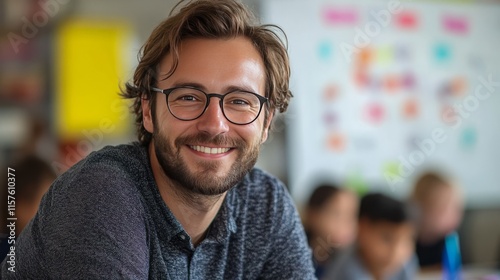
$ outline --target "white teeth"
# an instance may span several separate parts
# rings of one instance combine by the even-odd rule
[[[213,148],[201,146],[189,146],[193,149],[199,152],[210,154],[218,154],[225,153],[229,151],[229,148]]]

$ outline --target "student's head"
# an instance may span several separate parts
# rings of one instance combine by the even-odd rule
[[[414,238],[415,234],[414,219],[414,212],[407,205],[402,202],[382,194],[375,193],[366,195],[361,199],[359,213],[359,223],[357,243],[358,243],[358,249],[364,264],[370,272],[383,276],[389,275],[401,268],[403,264],[407,262],[414,252]]]
[[[308,202],[306,212],[306,226],[310,243],[317,243],[312,240],[319,238],[324,242],[319,246],[325,246],[325,244],[332,247],[344,247],[350,245],[354,240],[356,233],[358,198],[352,191],[331,185],[319,185],[313,192]]]
[[[134,73],[133,84],[128,84],[123,96],[134,99],[134,110],[139,140],[150,149],[152,161],[158,161],[164,174],[186,190],[197,195],[219,195],[233,187],[256,163],[260,145],[267,139],[270,124],[275,111],[285,112],[292,94],[289,89],[290,68],[286,47],[271,27],[257,24],[249,10],[240,3],[233,0],[201,0],[190,1],[157,26],[142,48],[138,66]]]
[[[410,200],[417,208],[420,212],[419,223],[419,238],[431,242],[442,238],[457,228],[461,221],[462,217],[462,201],[459,189],[441,176],[435,173],[424,173],[417,181],[410,196]]]
[[[17,219],[16,226],[16,234],[17,236],[34,216],[38,209],[42,196],[46,193],[52,182],[56,177],[55,173],[47,162],[35,156],[28,156],[11,166],[15,171],[16,185],[15,191],[16,207],[16,215]]]

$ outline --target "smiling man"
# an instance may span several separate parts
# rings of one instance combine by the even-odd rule
[[[283,184],[273,176],[253,167],[257,159],[260,145],[266,141],[275,111],[284,112],[291,97],[289,86],[290,69],[286,48],[270,27],[255,24],[251,15],[243,5],[232,0],[190,1],[157,27],[143,47],[132,84],[127,84],[123,95],[134,100],[133,110],[136,116],[139,142],[106,148],[93,153],[58,178],[44,197],[36,215],[17,239],[15,273],[8,270],[9,264],[2,262],[2,277],[8,279],[66,279],[284,279],[313,279],[314,272],[303,229],[293,202]]]

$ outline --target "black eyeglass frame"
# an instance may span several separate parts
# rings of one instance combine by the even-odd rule
[[[246,125],[251,123],[255,121],[260,115],[263,106],[267,103],[269,99],[256,93],[250,91],[240,90],[236,90],[230,91],[224,94],[212,93],[208,93],[196,87],[188,86],[177,86],[179,87],[174,87],[166,89],[160,89],[155,87],[151,87],[152,91],[161,93],[166,95],[166,99],[167,107],[170,113],[176,118],[183,121],[191,121],[197,119],[203,115],[208,107],[210,103],[211,98],[215,97],[219,98],[219,105],[224,116],[229,122],[238,125]],[[204,93],[207,99],[206,103],[204,108],[199,115],[193,118],[185,119],[177,117],[171,110],[168,101],[168,97],[174,90],[184,88],[196,90]],[[259,99],[260,105],[259,110],[254,119],[248,122],[244,123],[238,123],[231,120],[226,115],[224,110],[223,101],[226,95],[234,92],[241,92],[251,94],[255,96]]]

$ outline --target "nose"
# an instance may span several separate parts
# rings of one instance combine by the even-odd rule
[[[205,132],[210,135],[214,136],[228,132],[229,128],[228,122],[223,113],[220,104],[220,99],[216,97],[211,97],[210,103],[203,114],[198,120],[197,126],[199,130]]]

